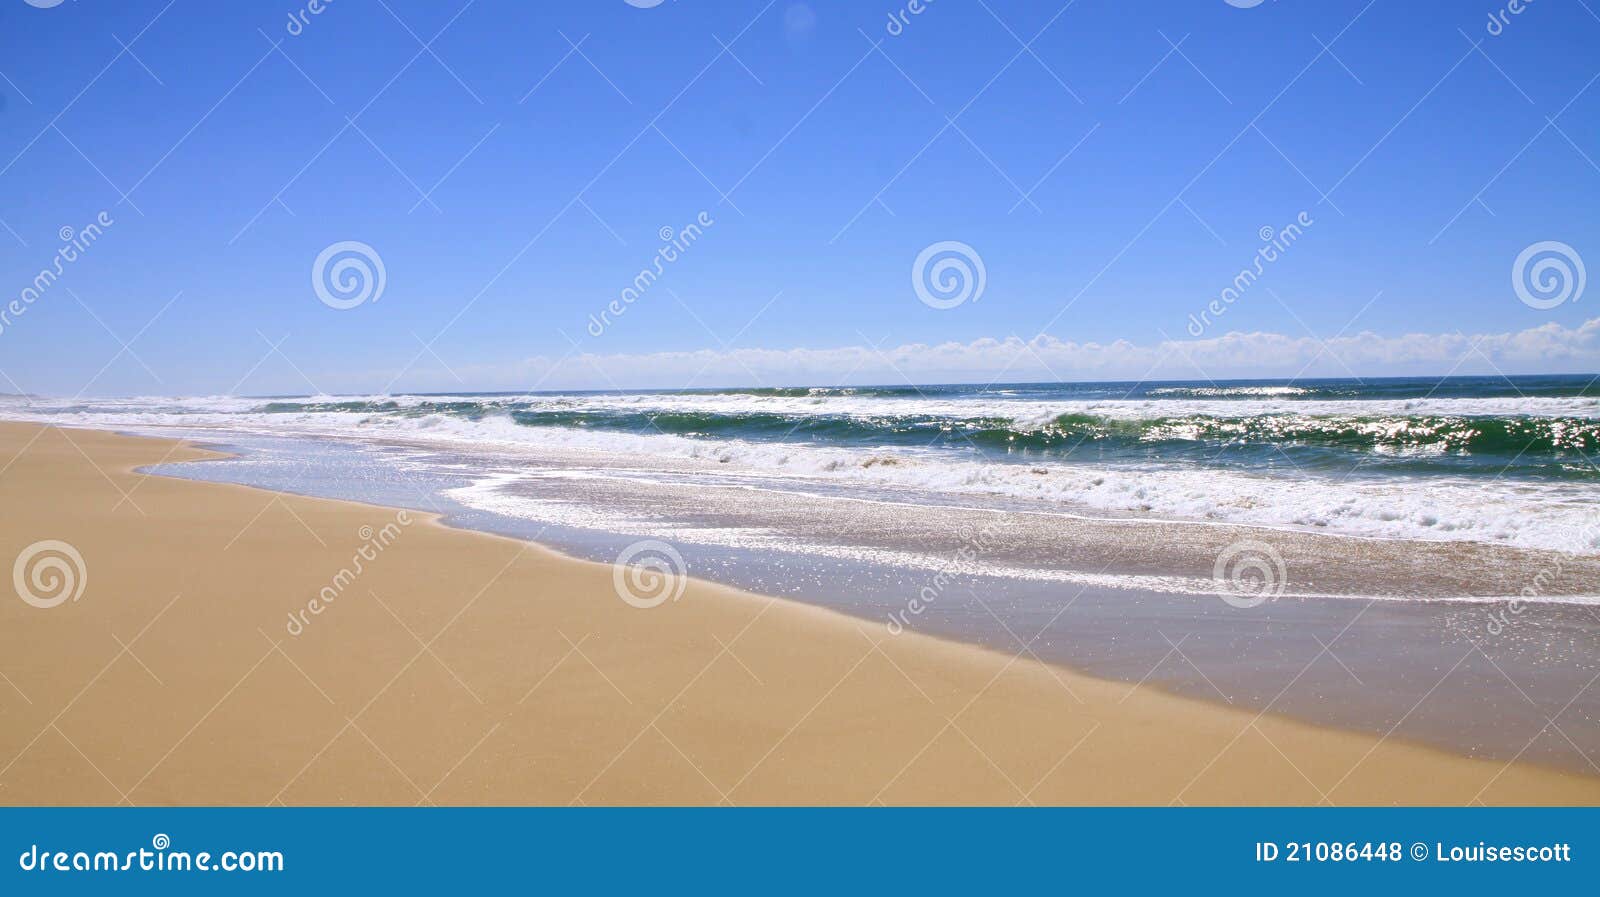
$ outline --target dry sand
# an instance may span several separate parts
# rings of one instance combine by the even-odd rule
[[[8,585],[0,602],[0,804],[346,804],[1248,804],[1592,804],[1600,802],[1600,780],[1526,765],[1466,759],[1425,747],[1313,726],[1102,680],[1033,661],[910,634],[890,637],[882,625],[693,580],[679,600],[640,610],[618,599],[610,566],[572,560],[529,543],[446,528],[420,512],[401,525],[396,510],[137,474],[134,467],[212,454],[178,442],[4,423],[0,440],[0,566],[43,539],[63,540],[80,552],[87,574],[81,598],[44,609],[28,605]],[[335,579],[388,523],[397,531],[352,580]],[[285,625],[326,587],[340,595],[295,636]]]

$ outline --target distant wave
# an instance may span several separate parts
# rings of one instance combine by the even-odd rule
[[[1232,396],[1255,397],[1279,397],[1326,394],[1309,388],[1289,385],[1275,386],[1234,386],[1224,387],[1218,386],[1196,387],[1166,387],[1151,389],[1147,394],[1152,396],[1203,397],[1225,397]]]
[[[1600,398],[1587,378],[1533,378],[1517,382],[1460,378],[1372,383],[1002,384],[997,386],[795,387],[726,390],[497,394],[0,400],[0,416],[141,432],[224,433],[408,442],[446,447],[452,452],[567,457],[628,464],[642,471],[711,464],[720,473],[774,483],[795,478],[904,491],[908,500],[939,501],[939,496],[985,495],[1088,511],[1267,525],[1305,526],[1361,535],[1472,540],[1589,552],[1600,548],[1600,470],[1588,459],[1600,457]]]
[[[716,404],[714,397],[799,398],[786,392],[766,394],[744,391],[690,396],[575,397],[479,399],[453,398],[266,402],[249,410],[259,414],[447,416],[476,421],[493,414],[507,414],[517,425],[663,433],[700,438],[825,440],[842,444],[861,443],[921,444],[942,441],[994,449],[1056,451],[1087,443],[1108,447],[1145,447],[1163,444],[1312,445],[1350,449],[1437,448],[1449,452],[1487,454],[1600,453],[1600,423],[1593,400],[1437,400],[1428,405],[1432,413],[1409,413],[1408,403],[1340,403],[1331,407],[1299,406],[1309,413],[1265,410],[1239,416],[1213,413],[1160,414],[1179,407],[1167,402],[1147,402],[1135,410],[1117,406],[1110,414],[1078,411],[1049,415],[1054,408],[1036,403],[977,403],[978,415],[950,413],[965,408],[933,403],[826,405]],[[1586,416],[1503,413],[1519,407],[1549,411],[1585,411]],[[1233,407],[1212,404],[1204,411],[1233,411]],[[1436,413],[1460,405],[1460,414]]]

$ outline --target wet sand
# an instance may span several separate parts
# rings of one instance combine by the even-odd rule
[[[720,804],[924,804],[1597,803],[1600,779],[1536,765],[1465,758],[1403,740],[1343,731],[1084,675],[1011,651],[967,646],[805,605],[692,580],[680,598],[643,610],[619,599],[610,566],[568,558],[524,541],[447,528],[423,513],[138,474],[135,467],[211,456],[174,441],[0,424],[0,557],[19,558],[44,539],[66,542],[82,557],[83,594],[49,608],[10,595],[0,605],[0,802],[11,804]],[[285,622],[327,588],[337,595],[291,635]],[[342,575],[364,548],[372,554],[357,575]]]
[[[1532,760],[1600,776],[1600,607],[1556,596],[1597,591],[1596,559],[1501,546],[1364,539],[1315,533],[1155,521],[1113,521],[1031,512],[1023,502],[1002,510],[915,504],[908,497],[817,494],[754,488],[732,474],[691,484],[632,471],[629,458],[577,459],[555,453],[461,456],[413,445],[282,438],[244,439],[230,461],[159,466],[172,475],[439,511],[452,526],[535,540],[577,557],[608,562],[645,534],[672,542],[694,574],[729,586],[837,609],[888,631],[905,628],[1015,654],[1025,647],[1036,659],[1105,678],[1152,684],[1184,695],[1382,736],[1401,736],[1475,758]],[[1251,543],[1282,560],[1282,594],[1254,604],[1215,587],[1213,562],[1228,545]],[[484,472],[500,469],[517,478],[471,508],[452,497],[481,492]],[[1532,599],[1440,598],[1524,592],[1542,592]],[[1296,598],[1307,591],[1332,597]]]

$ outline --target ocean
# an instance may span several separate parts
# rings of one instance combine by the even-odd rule
[[[1465,753],[1588,768],[1588,756],[1561,739],[1530,745],[1518,737],[1558,714],[1579,744],[1600,737],[1600,692],[1582,697],[1600,666],[1600,388],[1592,376],[1482,378],[961,385],[267,397],[0,398],[0,417],[192,439],[235,452],[231,460],[157,465],[157,473],[436,512],[449,524],[523,538],[598,562],[651,560],[663,568],[854,615],[870,640],[914,630],[1179,692],[1427,742]]]
[[[1600,549],[1594,510],[1600,482],[1600,384],[1591,376],[1253,381],[818,387],[618,392],[461,393],[446,395],[148,398],[73,401],[9,399],[0,408],[7,416],[143,431],[178,430],[413,444],[451,450],[468,466],[481,451],[485,477],[467,502],[495,499],[503,511],[517,473],[494,460],[518,452],[603,461],[605,467],[692,481],[713,472],[715,481],[786,491],[880,495],[911,504],[970,503],[1088,515],[1229,523],[1385,538],[1470,541],[1583,553]]]

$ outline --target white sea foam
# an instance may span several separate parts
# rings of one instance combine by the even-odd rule
[[[1254,386],[1168,387],[1149,390],[1150,396],[1214,397],[1237,396],[1270,397],[1289,397],[1309,394],[1311,390],[1306,388],[1286,385],[1252,385]]]
[[[76,414],[80,416],[249,414],[272,404],[288,410],[299,405],[308,414],[331,414],[314,406],[369,404],[404,410],[472,402],[489,410],[513,408],[530,412],[768,414],[802,417],[827,415],[879,419],[890,417],[1001,418],[1025,425],[1048,422],[1064,415],[1087,415],[1126,420],[1197,416],[1236,418],[1278,413],[1308,416],[1355,417],[1445,416],[1450,417],[1562,417],[1600,419],[1600,397],[1437,397],[1406,399],[1286,399],[1296,387],[1229,387],[1223,388],[1185,387],[1181,398],[1141,399],[1045,400],[989,395],[958,398],[840,394],[758,395],[735,393],[674,393],[563,394],[522,396],[411,395],[323,396],[276,399],[225,397],[100,399],[78,403],[6,399],[1,407],[23,412]],[[297,413],[284,409],[274,418]],[[1219,398],[1225,394],[1250,398]]]
[[[125,430],[201,432],[215,430],[366,440],[404,440],[470,451],[476,448],[533,455],[556,453],[645,469],[675,465],[715,465],[719,471],[779,483],[798,478],[847,487],[860,484],[942,496],[992,496],[1037,502],[1041,507],[1066,513],[1146,516],[1220,523],[1307,528],[1366,537],[1465,540],[1584,553],[1600,551],[1600,504],[1593,484],[1451,478],[1346,478],[1290,472],[1261,475],[1233,470],[1145,464],[1003,463],[932,450],[699,439],[575,428],[519,426],[502,412],[476,420],[445,414],[400,415],[354,411],[257,412],[264,400],[208,397],[181,399],[144,398],[97,402],[81,406],[7,399],[0,412],[9,417]],[[879,413],[974,413],[971,406],[1053,415],[1069,403],[1146,416],[1154,405],[1238,409],[1252,401],[1165,400],[1158,402],[1068,403],[830,397],[822,398],[733,395],[540,396],[551,407],[626,407],[652,410],[690,409],[746,412],[753,408],[874,408]],[[1409,413],[1543,413],[1595,416],[1595,399],[1496,399],[1293,403],[1294,409],[1377,413],[1375,405]],[[465,397],[395,397],[397,404],[487,400]],[[359,401],[350,397],[318,397],[301,403]]]
[[[677,542],[761,552],[799,552],[854,563],[938,571],[950,565],[949,555],[912,550],[841,543],[825,540],[798,540],[793,533],[757,527],[714,527],[634,514],[614,508],[526,495],[514,488],[532,477],[552,476],[559,479],[582,480],[594,476],[588,472],[531,473],[496,470],[468,485],[445,491],[447,495],[461,504],[487,513],[549,525],[610,532],[640,533]],[[963,562],[963,575],[998,577],[1081,586],[1203,596],[1222,596],[1236,593],[1218,589],[1215,579],[1194,576],[1095,572],[1058,566],[1042,567],[1008,563],[973,557]],[[1518,596],[1452,596],[1445,601],[1499,604],[1509,600],[1600,605],[1600,596],[1569,595],[1547,596],[1525,594]],[[1416,600],[1408,596],[1381,593],[1361,594],[1290,587],[1275,596],[1280,599]]]

